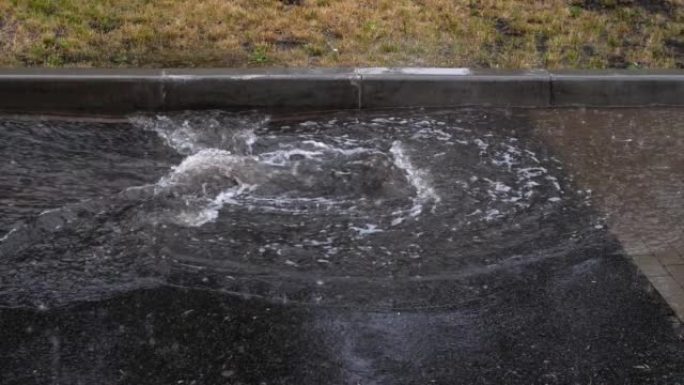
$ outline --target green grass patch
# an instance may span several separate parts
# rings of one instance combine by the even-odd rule
[[[332,66],[456,66],[498,68],[684,68],[684,0],[659,0],[652,3],[634,0],[568,1],[554,0],[536,1],[518,0],[305,0],[291,4],[278,0],[0,0],[0,66],[165,67]]]

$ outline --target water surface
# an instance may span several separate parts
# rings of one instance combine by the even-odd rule
[[[603,138],[607,132],[653,145],[630,148],[629,155],[659,150],[664,162],[679,159],[678,144],[659,142],[661,133],[636,115],[628,119],[637,131],[624,131],[625,119],[601,120],[595,116],[613,116],[621,110],[582,111],[596,130],[574,131],[575,110],[420,110],[294,114],[191,112],[132,116],[127,121],[100,123],[28,118],[0,118],[0,144],[5,160],[0,166],[0,317],[5,335],[0,354],[8,360],[8,383],[298,383],[394,384],[399,383],[675,383],[684,377],[684,351],[669,309],[630,263],[614,216],[622,210],[602,203],[622,200],[629,183],[614,182],[626,166]],[[676,217],[679,193],[675,185],[657,182],[664,203]],[[676,125],[682,112],[662,109],[655,114]]]

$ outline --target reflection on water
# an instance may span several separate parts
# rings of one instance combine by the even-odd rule
[[[469,110],[344,112],[319,115],[205,112],[137,116],[117,124],[0,119],[0,148],[6,160],[0,166],[0,353],[5,367],[0,383],[271,384],[387,384],[674,383],[684,377],[684,349],[669,310],[628,261],[618,240],[631,251],[643,243],[653,248],[680,242],[682,153],[681,112],[628,110]]]

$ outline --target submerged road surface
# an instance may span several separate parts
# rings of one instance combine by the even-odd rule
[[[320,115],[206,112],[133,116],[128,122],[102,123],[14,118],[0,118],[0,361],[0,384],[659,384],[684,384],[684,347],[679,326],[670,309],[631,263],[605,214],[593,204],[592,194],[563,165],[569,151],[558,151],[547,111],[540,130],[536,111],[469,110],[345,112]]]

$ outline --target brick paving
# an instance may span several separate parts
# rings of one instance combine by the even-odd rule
[[[605,216],[609,230],[621,243],[626,253],[671,307],[680,320],[684,323],[684,109],[625,108],[621,109],[573,109],[557,111],[544,111],[533,113],[533,120],[538,133],[559,157],[579,188],[591,192],[591,203],[598,213]]]

